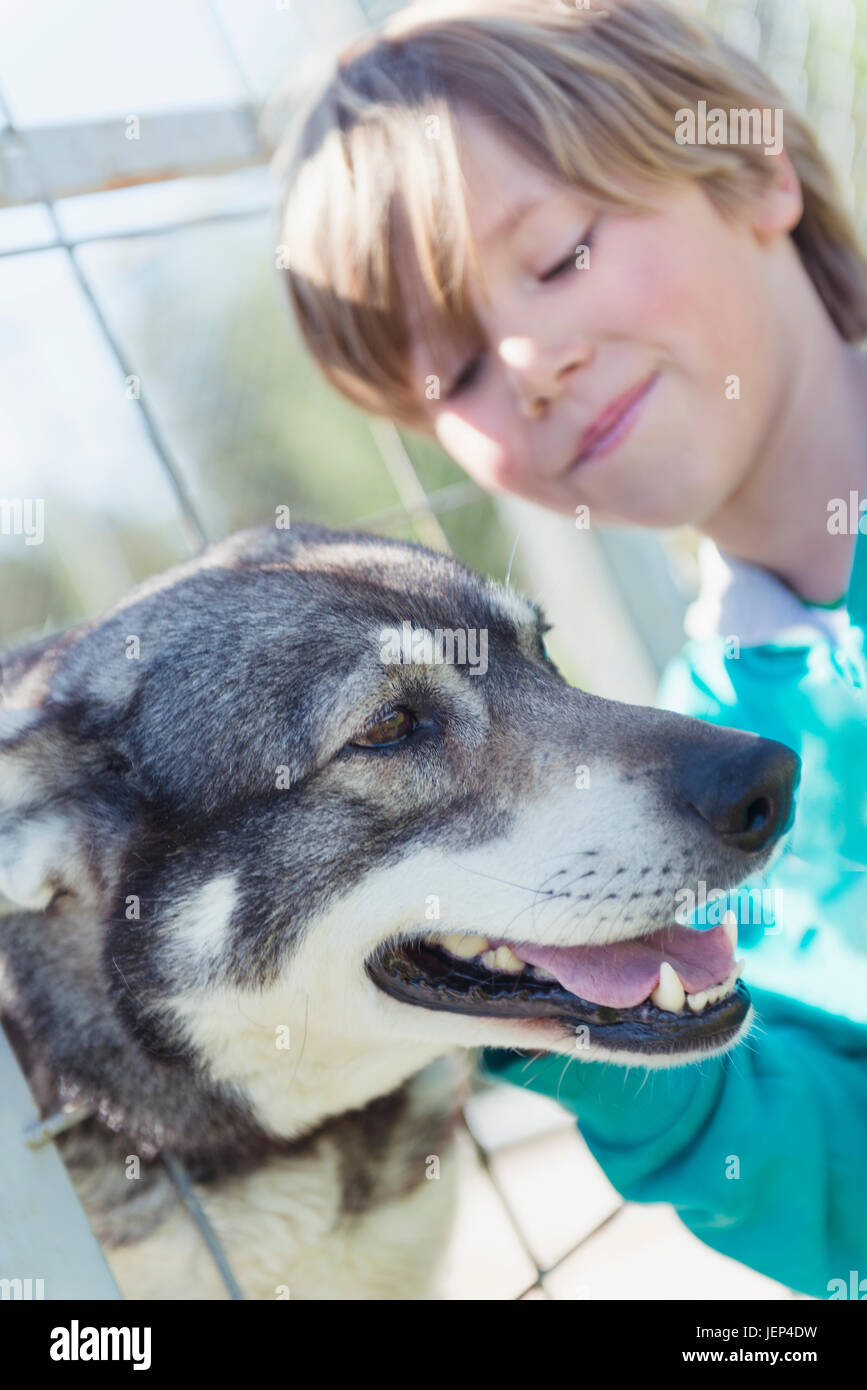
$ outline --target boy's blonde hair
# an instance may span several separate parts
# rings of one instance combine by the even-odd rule
[[[732,49],[712,29],[656,0],[594,0],[604,11],[556,0],[420,0],[344,51],[326,87],[300,114],[275,160],[287,175],[279,217],[286,287],[307,345],[330,381],[363,408],[410,425],[421,423],[424,381],[411,380],[409,338],[420,333],[434,355],[436,341],[480,342],[481,334],[466,293],[466,266],[480,267],[468,226],[459,161],[459,116],[469,110],[490,119],[499,137],[543,169],[568,181],[603,208],[641,208],[652,191],[674,180],[700,181],[721,213],[734,213],[773,178],[776,165],[760,145],[677,144],[674,113],[706,100],[708,109],[783,108],[786,151],[801,181],[805,209],[792,235],[801,259],[841,337],[855,343],[867,334],[867,265],[825,159],[812,133],[758,66]]]

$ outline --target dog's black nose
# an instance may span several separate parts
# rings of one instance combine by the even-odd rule
[[[771,740],[757,739],[749,750],[710,764],[702,759],[701,781],[688,801],[699,814],[731,847],[751,854],[765,849],[789,827],[800,764],[797,755],[784,745]]]

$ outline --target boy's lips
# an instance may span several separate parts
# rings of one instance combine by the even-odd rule
[[[637,419],[643,402],[654,386],[659,374],[655,371],[647,378],[609,402],[603,410],[597,415],[584,432],[579,442],[578,451],[569,466],[570,470],[588,460],[609,452],[619,445],[629,432]]]

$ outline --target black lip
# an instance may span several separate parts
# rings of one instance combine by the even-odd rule
[[[724,1046],[735,1038],[752,1005],[748,991],[739,979],[732,993],[698,1014],[674,1014],[659,1009],[648,1000],[625,1010],[586,1001],[566,991],[556,982],[522,976],[519,986],[514,975],[486,971],[469,961],[458,960],[423,941],[387,946],[365,964],[368,975],[378,988],[401,1002],[429,1009],[497,1019],[539,1019],[562,1024],[567,1028],[588,1027],[590,1043],[614,1050],[656,1055],[673,1054],[704,1044],[708,1049]]]

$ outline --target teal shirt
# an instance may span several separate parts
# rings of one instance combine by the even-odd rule
[[[867,1280],[867,661],[867,536],[859,536],[846,605],[837,621],[802,603],[763,571],[739,565],[742,592],[757,611],[780,602],[786,620],[760,640],[739,643],[735,625],[689,642],[664,674],[658,702],[666,708],[777,739],[795,749],[803,758],[797,813],[787,850],[763,879],[718,906],[734,908],[739,918],[739,951],[760,1026],[734,1052],[705,1062],[659,1071],[489,1048],[482,1055],[483,1073],[551,1096],[577,1116],[582,1136],[614,1186],[632,1202],[670,1202],[686,1226],[707,1245],[799,1291],[826,1299],[850,1284],[851,1269]]]

